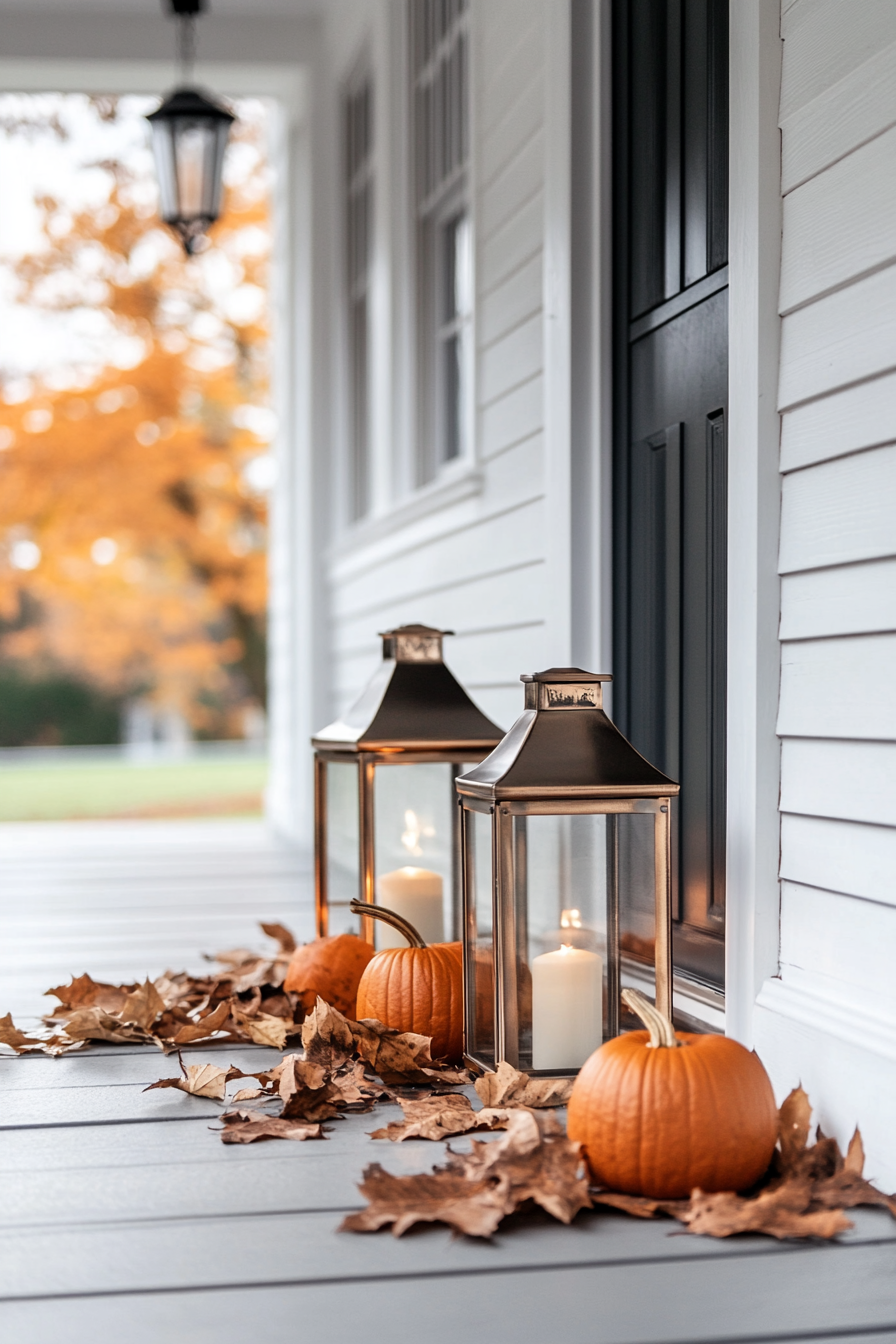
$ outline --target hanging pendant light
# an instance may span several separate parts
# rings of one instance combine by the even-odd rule
[[[196,44],[195,19],[204,7],[204,0],[168,0],[178,23],[178,42],[181,83],[147,119],[152,126],[153,146],[159,183],[162,219],[179,237],[188,256],[202,250],[208,227],[218,219],[221,205],[223,161],[230,128],[235,118],[224,106],[191,86]]]

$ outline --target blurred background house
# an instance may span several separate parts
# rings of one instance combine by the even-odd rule
[[[269,817],[303,844],[310,835],[309,737],[356,696],[378,657],[377,631],[416,619],[457,631],[447,657],[482,708],[506,728],[521,707],[518,673],[568,663],[614,672],[612,713],[636,745],[682,781],[677,890],[677,1005],[757,1046],[781,1090],[802,1078],[826,1129],[845,1141],[858,1119],[876,1178],[896,1185],[889,1128],[896,1101],[896,999],[890,967],[896,942],[896,728],[891,687],[896,666],[896,82],[896,6],[877,0],[343,0],[214,0],[201,32],[201,80],[223,95],[270,100],[272,403],[277,415],[268,615]],[[0,0],[0,90],[138,96],[161,93],[172,81],[171,34],[155,0]]]

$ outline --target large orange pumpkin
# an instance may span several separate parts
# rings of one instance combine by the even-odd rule
[[[365,967],[374,955],[374,949],[369,943],[353,934],[341,934],[317,939],[296,949],[291,958],[284,983],[284,990],[298,993],[304,1012],[311,1012],[318,996],[350,1018],[355,1018],[358,985]]]
[[[770,1163],[777,1138],[777,1113],[771,1083],[759,1058],[731,1038],[675,1032],[670,1022],[637,991],[624,990],[623,998],[649,1028],[610,1039],[588,1059],[575,1081],[568,1107],[568,1137],[581,1143],[595,1182],[613,1190],[663,1199],[688,1197],[695,1186],[706,1192],[745,1190],[762,1176]]]
[[[410,946],[382,950],[375,955],[365,968],[358,987],[357,1012],[359,1019],[374,1018],[402,1032],[412,1032],[432,1037],[431,1053],[433,1058],[461,1062],[463,1055],[462,945],[458,942],[427,945],[407,921],[384,908],[358,902],[351,907],[357,912],[380,919],[398,929],[409,940]]]

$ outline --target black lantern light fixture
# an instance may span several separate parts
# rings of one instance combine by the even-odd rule
[[[203,11],[205,0],[168,0],[178,24],[178,43],[181,83],[148,118],[151,125],[160,193],[162,219],[179,237],[188,256],[200,251],[210,225],[218,219],[221,206],[223,161],[230,129],[235,117],[223,105],[191,86],[196,44],[196,18]]]

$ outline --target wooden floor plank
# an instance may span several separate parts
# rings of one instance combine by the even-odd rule
[[[66,1344],[125,1339],[131,1344],[220,1344],[221,1338],[254,1338],[261,1329],[266,1337],[309,1340],[317,1344],[395,1344],[396,1338],[423,1336],[429,1344],[457,1344],[458,1339],[503,1344],[707,1344],[828,1340],[839,1338],[880,1342],[896,1338],[896,1245],[797,1249],[784,1253],[729,1255],[708,1265],[705,1258],[534,1269],[526,1264],[503,1269],[499,1250],[480,1248],[480,1273],[458,1272],[464,1249],[446,1242],[441,1273],[413,1278],[384,1278],[377,1272],[382,1258],[372,1253],[365,1280],[247,1288],[234,1279],[231,1289],[67,1299],[20,1303],[0,1305],[0,1324],[11,1338],[27,1339],[28,1344],[57,1344],[63,1327]],[[442,1240],[439,1233],[426,1232],[414,1241]]]

